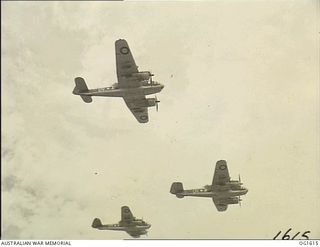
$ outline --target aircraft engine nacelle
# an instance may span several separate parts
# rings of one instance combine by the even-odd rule
[[[225,200],[222,201],[225,202],[227,204],[238,204],[240,200],[239,199],[238,197],[231,197],[233,198],[229,198]]]
[[[151,76],[153,76],[150,72],[146,71],[141,71],[143,72],[140,72],[132,74],[132,76],[136,77],[137,79],[142,81],[145,80],[149,80]]]
[[[236,180],[232,180],[228,183],[231,185],[241,185],[244,184]]]
[[[147,231],[146,230],[142,230],[139,232],[142,236],[143,235],[147,234]]]
[[[230,188],[233,190],[237,190],[241,189],[241,185],[239,184],[231,184]]]
[[[151,107],[155,106],[157,102],[156,103],[157,99],[155,98],[147,98],[147,107]]]
[[[158,107],[158,103],[161,102],[156,99],[158,98],[145,98],[147,99],[140,100],[135,102],[134,105],[136,107],[151,107],[155,106]]]

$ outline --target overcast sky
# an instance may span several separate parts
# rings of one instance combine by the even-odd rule
[[[291,1],[140,2],[1,2],[2,108],[2,239],[121,239],[130,237],[124,232],[101,231],[91,228],[92,219],[98,217],[105,223],[117,223],[120,219],[120,207],[127,204],[134,214],[152,224],[148,238],[261,238],[272,239],[278,232],[293,228],[292,233],[310,231],[310,238],[320,238],[319,121],[319,1]],[[160,100],[159,112],[149,107],[149,123],[139,125],[121,98],[93,98],[93,103],[85,104],[80,97],[72,94],[75,76],[85,77],[89,88],[109,86],[117,81],[116,75],[114,41],[120,38],[127,39],[139,70],[151,70],[155,75],[154,79],[164,84],[165,88],[157,95]],[[249,192],[243,197],[242,206],[231,205],[225,213],[218,212],[210,198],[189,198],[179,199],[169,193],[171,182],[181,181],[186,189],[199,188],[212,182],[215,161],[226,159],[231,177],[236,179],[239,173]]]

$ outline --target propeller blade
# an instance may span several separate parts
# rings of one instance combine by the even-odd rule
[[[239,173],[239,182],[241,182],[241,178]]]
[[[153,84],[152,76],[154,76],[154,74],[153,74],[149,71],[150,80],[150,84]]]
[[[158,113],[158,103],[161,101],[158,100],[156,94],[155,96],[156,110]]]
[[[241,208],[241,201],[242,201],[239,195],[239,205]]]

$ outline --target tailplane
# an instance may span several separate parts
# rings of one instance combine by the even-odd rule
[[[92,226],[93,228],[97,228],[101,226],[102,226],[101,220],[99,218],[95,218],[93,221]]]
[[[86,84],[84,79],[80,77],[76,77],[75,79],[75,83],[76,85],[73,91],[73,94],[78,95],[82,98],[84,102],[89,103],[93,102],[92,101],[92,97],[87,95],[81,95],[81,93],[86,92],[89,90]]]
[[[170,192],[170,193],[175,194],[178,198],[182,198],[185,196],[178,194],[181,193],[184,191],[183,186],[184,185],[180,182],[174,182],[171,187]]]

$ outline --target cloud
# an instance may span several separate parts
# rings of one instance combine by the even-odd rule
[[[319,225],[309,212],[316,212],[317,199],[314,193],[318,187],[318,133],[317,57],[314,52],[317,47],[311,31],[315,19],[308,13],[313,13],[313,3],[250,3],[244,4],[215,2],[201,3],[151,3],[67,2],[4,2],[2,8],[3,71],[2,96],[3,110],[2,150],[3,238],[32,239],[119,239],[127,236],[114,232],[100,232],[90,227],[93,218],[100,217],[105,223],[116,223],[120,218],[120,207],[127,204],[137,217],[143,217],[152,224],[149,238],[272,238],[276,228],[291,225],[299,230],[307,220],[313,232]],[[76,76],[83,76],[91,88],[111,85],[116,79],[115,69],[114,40],[126,37],[140,69],[154,71],[156,80],[167,85],[157,97],[161,100],[160,111],[149,110],[151,121],[145,125],[138,124],[121,99],[95,97],[93,104],[84,104],[80,98],[71,94]],[[217,159],[227,159],[232,178],[240,173],[249,190],[241,209],[231,206],[226,214],[218,214],[210,200],[193,198],[177,199],[169,193],[171,183],[176,180],[184,183],[186,188],[200,187],[211,182],[214,164]],[[315,202],[305,210],[306,205],[299,202],[311,200]],[[238,222],[247,222],[239,230]],[[289,222],[290,215],[299,215]]]
[[[9,191],[13,189],[11,188],[13,188],[21,181],[18,178],[12,175],[10,175],[8,176],[3,178],[2,181],[2,191]]]
[[[5,237],[2,239],[19,239],[19,237],[22,231],[22,228],[19,227],[15,225],[11,225],[10,223],[6,225],[5,225],[2,233],[4,233],[1,235]]]

